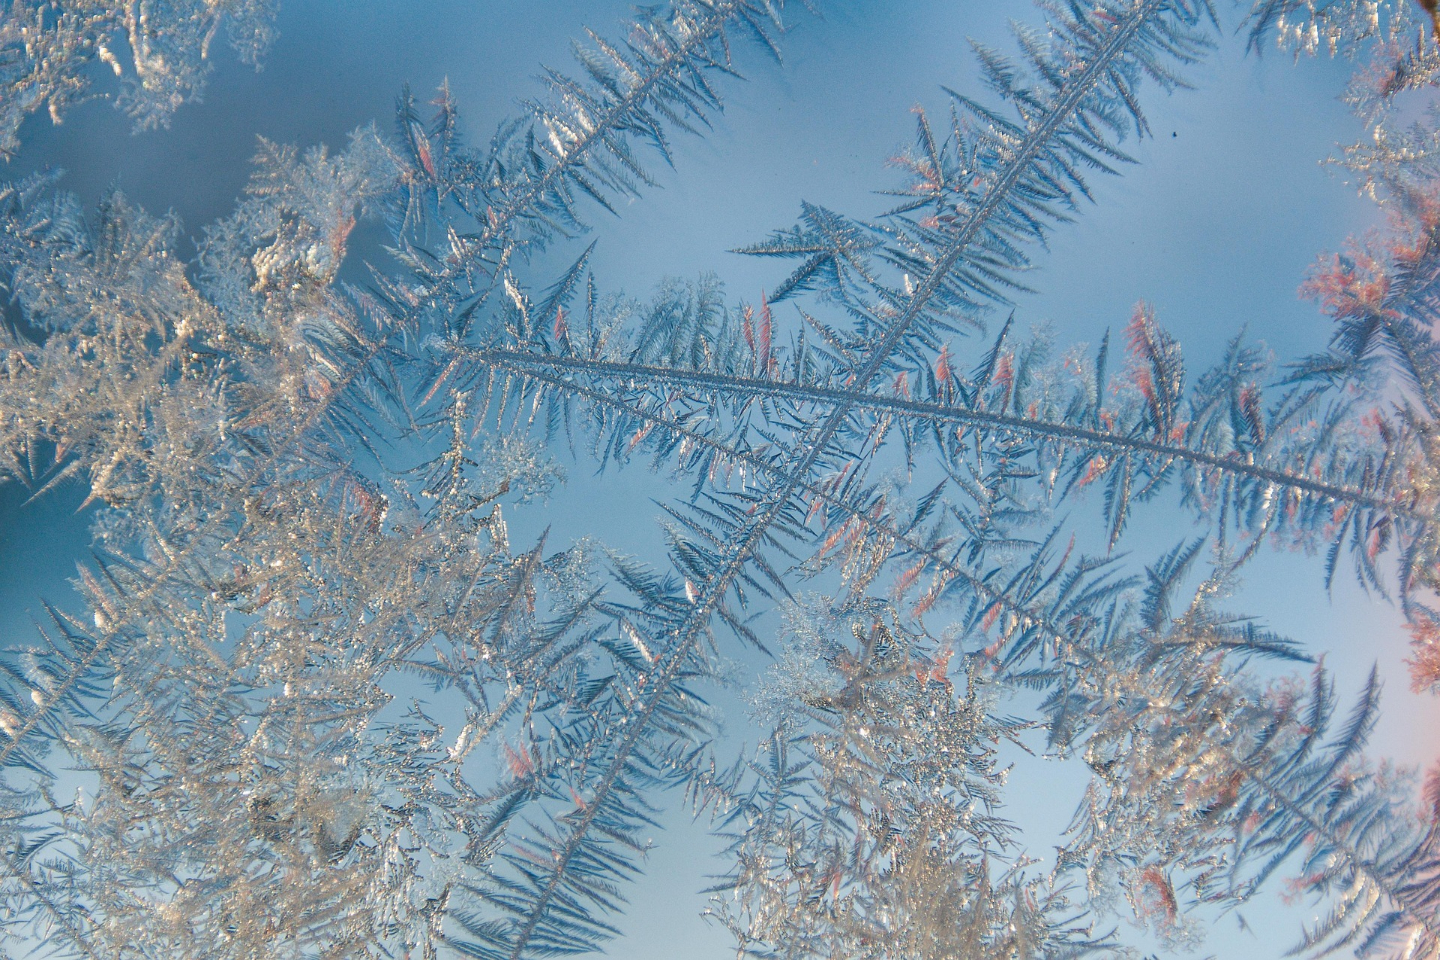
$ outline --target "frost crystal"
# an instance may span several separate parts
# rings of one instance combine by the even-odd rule
[[[710,912],[745,956],[1010,960],[1128,952],[1104,918],[1125,912],[1169,947],[1190,946],[1216,912],[1243,903],[1285,869],[1293,892],[1330,901],[1301,949],[1440,958],[1440,778],[1414,806],[1408,776],[1362,754],[1379,709],[1375,675],[1343,716],[1327,673],[1276,678],[1304,649],[1221,606],[1265,542],[1325,550],[1326,570],[1399,598],[1416,634],[1415,685],[1440,687],[1436,307],[1440,222],[1433,129],[1392,130],[1398,96],[1435,85],[1434,50],[1409,13],[1379,3],[1260,0],[1249,37],[1369,58],[1350,96],[1373,135],[1346,158],[1396,214],[1392,232],[1323,260],[1304,289],[1336,323],[1331,347],[1275,376],[1267,350],[1237,335],[1215,365],[1199,370],[1146,303],[1093,351],[1005,323],[965,350],[1091,193],[1087,178],[1119,172],[1152,92],[1173,90],[1218,41],[1217,13],[1203,0],[1044,3],[1045,29],[1018,31],[1019,59],[977,47],[993,103],[954,95],[945,124],[920,111],[888,212],[870,221],[805,204],[797,221],[742,252],[793,263],[768,298],[733,304],[717,277],[666,282],[648,302],[606,292],[573,236],[653,183],[647,164],[674,162],[671,135],[709,126],[742,37],[777,55],[785,24],[777,0],[683,0],[641,11],[617,41],[589,35],[576,76],[549,71],[544,93],[479,150],[468,142],[447,89],[428,116],[403,92],[393,136],[366,126],[339,152],[262,143],[247,193],[185,262],[176,221],[145,214],[116,191],[86,212],[47,174],[0,185],[0,276],[20,321],[0,339],[0,478],[44,494],[65,481],[85,486],[96,548],[73,581],[85,612],[52,607],[35,637],[0,651],[0,939],[27,956],[453,957],[526,960],[599,951],[615,934],[667,797],[680,793],[726,842]],[[23,117],[86,96],[89,65],[110,64],[126,86],[116,102],[148,127],[197,94],[219,28],[252,60],[269,40],[265,2],[69,4],[15,0],[0,22],[0,148],[13,153]],[[566,479],[561,454],[608,466],[643,460],[685,483],[663,512],[664,557],[632,558],[533,518]],[[1048,869],[1006,815],[1008,757],[1022,750],[1082,773],[1090,784]],[[1209,531],[1138,568],[1124,558],[1129,519],[1166,489]],[[781,606],[780,653],[752,690],[762,747],[733,757],[707,687],[744,681],[775,643],[762,611]],[[349,248],[365,222],[390,231],[384,259],[363,269]],[[1104,522],[1092,549],[1066,516],[1090,491]]]

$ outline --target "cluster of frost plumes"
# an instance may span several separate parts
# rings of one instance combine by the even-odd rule
[[[19,128],[28,115],[44,110],[58,124],[70,107],[98,94],[92,93],[92,65],[99,60],[119,78],[120,92],[112,95],[116,105],[134,119],[138,130],[165,125],[177,107],[200,96],[208,72],[212,42],[222,30],[241,59],[255,65],[273,39],[274,0],[139,0],[125,4],[39,0],[12,0],[0,22],[0,157],[9,157],[19,149]]]
[[[834,609],[818,596],[787,608],[785,648],[759,688],[758,718],[774,727],[754,764],[757,788],[723,818],[737,867],[718,886],[710,912],[748,950],[807,956],[885,957],[924,960],[1037,956],[1084,947],[1084,928],[1063,889],[1013,852],[1015,828],[997,815],[1005,779],[997,747],[1017,738],[1017,728],[994,716],[995,695],[973,659],[952,684],[952,647],[900,629],[883,604]]]
[[[392,708],[385,678],[407,669],[469,685],[479,711],[492,662],[504,686],[517,689],[541,670],[560,683],[567,667],[544,661],[529,613],[514,602],[589,576],[567,558],[514,557],[495,498],[507,485],[544,490],[552,469],[521,443],[493,442],[480,462],[453,463],[424,485],[354,464],[346,434],[387,386],[355,368],[362,352],[383,363],[364,304],[332,285],[349,229],[371,199],[395,184],[397,161],[363,133],[334,161],[314,153],[303,164],[281,151],[264,156],[248,203],[210,235],[209,256],[226,243],[231,273],[190,282],[171,251],[174,229],[112,196],[91,222],[41,180],[8,191],[10,285],[45,341],[13,340],[7,352],[3,429],[10,473],[51,484],[79,472],[106,507],[95,524],[100,565],[80,578],[93,622],[57,615],[54,637],[21,661],[27,700],[4,708],[9,767],[43,772],[47,740],[93,773],[95,785],[60,812],[64,860],[38,864],[10,917],[36,910],[32,895],[89,948],[122,955],[138,945],[182,956],[199,937],[215,956],[363,955],[434,947],[456,861],[466,855],[465,794],[445,783],[447,748],[440,725],[417,711]],[[47,776],[7,795],[12,823],[47,805]],[[79,872],[85,892],[58,909],[53,899]]]

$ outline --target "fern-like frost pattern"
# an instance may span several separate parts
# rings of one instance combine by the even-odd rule
[[[1427,19],[1398,3],[1259,0],[1244,23],[1250,47],[1347,53],[1365,62],[1347,93],[1369,136],[1338,158],[1394,216],[1391,231],[1321,260],[1303,289],[1335,324],[1329,349],[1282,367],[1242,335],[1198,375],[1154,308],[1142,302],[1094,349],[1023,331],[1019,305],[1039,250],[1092,200],[1091,180],[1124,172],[1150,96],[1176,91],[1227,32],[1209,0],[1042,2],[1042,27],[1016,29],[1017,57],[976,44],[986,95],[950,93],[945,116],[919,111],[883,215],[863,220],[804,202],[797,221],[739,252],[788,264],[768,296],[737,304],[716,275],[665,283],[648,302],[610,292],[575,239],[656,184],[655,164],[682,166],[675,139],[707,131],[746,44],[777,60],[794,10],[775,0],[685,0],[641,10],[617,37],[586,32],[572,72],[546,70],[538,93],[482,147],[470,143],[448,88],[426,108],[403,90],[392,132],[364,126],[337,152],[260,142],[252,179],[230,216],[204,229],[188,262],[176,221],[144,213],[117,191],[85,210],[47,173],[0,185],[0,277],[20,319],[0,343],[0,476],[43,497],[63,483],[83,485],[95,542],[74,583],[85,613],[54,605],[32,639],[0,654],[0,943],[41,956],[112,956],[371,957],[549,958],[598,952],[625,929],[627,902],[667,805],[681,797],[725,842],[707,913],[745,956],[949,959],[1131,955],[1112,918],[1129,916],[1168,950],[1195,946],[1214,912],[1242,909],[1278,878],[1324,906],[1296,950],[1440,958],[1440,790],[1364,753],[1380,707],[1375,674],[1347,710],[1309,650],[1224,607],[1254,556],[1270,542],[1324,553],[1324,581],[1348,571],[1377,597],[1397,600],[1413,627],[1415,688],[1440,687],[1440,484],[1435,483],[1437,202],[1433,122],[1394,130],[1404,92],[1434,88],[1437,61]],[[0,152],[15,154],[25,117],[88,98],[94,62],[119,75],[118,104],[147,129],[199,94],[219,31],[252,63],[272,38],[269,3],[78,5],[15,0],[0,20]],[[513,543],[508,520],[563,483],[562,455],[607,469],[644,461],[681,481],[662,513],[665,556],[638,559],[562,531]],[[1089,785],[1048,869],[1006,815],[1006,753],[1017,749],[1082,768]],[[1123,557],[1130,518],[1168,495],[1207,531],[1140,568]],[[708,691],[735,678],[735,658],[775,660],[750,681],[761,745],[737,753]],[[387,260],[362,270],[348,248],[365,223],[388,231]],[[1104,531],[1090,546],[1065,515],[1070,505],[1093,504]]]

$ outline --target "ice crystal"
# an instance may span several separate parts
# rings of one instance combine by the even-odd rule
[[[69,108],[91,96],[93,65],[98,61],[114,73],[122,85],[114,104],[134,119],[137,130],[165,126],[177,107],[201,94],[209,69],[211,43],[223,28],[240,59],[255,65],[273,39],[274,0],[144,0],[120,5],[97,2],[56,2],[52,0],[10,0],[0,23],[0,156],[10,157],[19,147],[19,129],[27,116],[43,109],[58,124]]]
[[[640,12],[618,41],[589,34],[576,75],[548,72],[544,93],[477,150],[447,89],[428,116],[403,92],[394,135],[366,126],[339,152],[262,143],[247,193],[184,261],[176,221],[143,213],[117,191],[87,212],[45,174],[0,187],[0,275],[22,321],[5,333],[0,371],[0,472],[40,493],[74,480],[96,506],[94,557],[76,576],[85,614],[54,608],[34,639],[0,656],[0,936],[37,955],[538,958],[598,951],[617,931],[668,790],[681,789],[729,844],[710,912],[748,956],[1018,959],[1126,950],[1104,923],[1120,904],[1173,947],[1290,869],[1292,891],[1332,903],[1300,947],[1412,958],[1440,956],[1435,789],[1415,808],[1404,776],[1362,754],[1379,705],[1374,677],[1342,723],[1328,675],[1274,679],[1306,650],[1221,606],[1266,540],[1326,550],[1325,577],[1348,566],[1363,585],[1398,598],[1415,628],[1417,686],[1435,686],[1439,551],[1434,423],[1440,407],[1432,326],[1440,217],[1430,131],[1390,132],[1391,99],[1434,85],[1433,50],[1407,11],[1377,3],[1257,3],[1250,37],[1369,58],[1352,96],[1375,137],[1348,157],[1395,214],[1392,233],[1322,262],[1305,289],[1336,323],[1332,347],[1275,375],[1265,350],[1237,335],[1218,363],[1198,373],[1152,307],[1138,304],[1117,344],[1067,348],[1004,323],[968,354],[953,345],[1009,304],[1036,255],[1148,131],[1144,99],[1175,88],[1219,40],[1219,15],[1205,0],[1128,0],[1042,5],[1046,29],[1018,31],[1019,59],[976,47],[993,102],[953,95],[943,123],[920,111],[888,213],[866,221],[814,206],[743,252],[793,264],[768,298],[733,304],[716,278],[666,283],[648,303],[610,293],[572,240],[592,213],[643,193],[676,132],[700,133],[717,110],[742,36],[778,55],[787,11],[775,0],[685,0]],[[224,23],[246,57],[268,39],[266,4],[132,4],[117,9],[16,1],[0,23],[3,148],[35,109],[59,114],[84,93],[91,62],[111,64],[129,84],[118,102],[146,127],[198,92],[210,40]],[[511,535],[511,519],[558,488],[562,453],[608,465],[644,459],[684,480],[686,495],[663,505],[665,557],[629,558],[589,538]],[[1051,868],[1042,870],[1006,814],[1005,750],[1084,768],[1091,783]],[[767,735],[759,751],[732,758],[703,687],[736,674],[734,655],[774,648],[758,611],[787,610],[779,656],[756,696]],[[1170,487],[1211,532],[1129,572],[1118,548],[1136,511]],[[1099,490],[1099,559],[1057,517]],[[357,270],[349,239],[365,220],[389,230],[388,259]],[[1028,717],[1002,715],[1003,696],[1020,688]]]

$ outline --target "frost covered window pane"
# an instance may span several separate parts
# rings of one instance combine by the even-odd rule
[[[666,945],[671,953],[805,958],[1002,958],[1185,953],[1231,922],[1266,949],[1440,958],[1440,781],[1383,758],[1416,747],[1379,736],[1384,673],[1326,669],[1324,638],[1286,636],[1294,599],[1347,590],[1367,618],[1409,627],[1408,711],[1440,689],[1435,282],[1440,253],[1433,10],[1403,3],[1259,1],[1247,12],[1190,0],[1044,4],[1010,35],[974,45],[980,80],[914,110],[868,212],[801,200],[789,226],[763,222],[700,277],[670,277],[642,295],[652,250],[718,232],[724,214],[683,191],[757,180],[724,151],[789,151],[790,142],[736,144],[723,106],[747,78],[773,96],[813,59],[824,3],[692,0],[639,9],[618,30],[577,30],[572,67],[546,68],[509,119],[478,133],[465,118],[498,110],[441,86],[329,145],[257,140],[250,177],[224,217],[200,226],[141,207],[120,184],[88,202],[25,151],[26,118],[112,97],[145,138],[201,93],[222,31],[242,64],[256,65],[283,21],[269,2],[74,4],[14,0],[0,16],[0,274],[9,311],[0,341],[0,489],[22,512],[80,508],[92,548],[0,646],[0,946],[14,956],[535,958],[636,950],[628,937],[680,889],[658,864],[684,813],[696,816],[717,859],[687,880],[717,942]],[[1331,159],[1389,218],[1351,242],[1338,230],[1299,286],[1331,333],[1308,350],[1272,351],[1219,294],[1243,276],[1210,278],[1204,326],[1137,268],[1144,254],[1107,248],[1132,307],[1090,344],[1067,323],[1038,324],[1031,291],[1042,287],[1086,255],[1064,239],[1110,203],[1143,220],[1155,194],[1119,189],[1184,127],[1173,104],[1202,102],[1216,83],[1272,51],[1350,56],[1354,143]],[[865,48],[865,31],[902,30],[917,50],[926,24],[844,10],[831,57],[870,82],[900,69]],[[675,222],[622,233],[659,187],[678,187]],[[1205,239],[1178,224],[1166,269],[1193,267]],[[1264,913],[1276,892],[1304,903],[1306,923]],[[1281,579],[1275,546],[1300,553],[1306,584]],[[18,569],[43,545],[5,538]],[[763,291],[723,279],[768,270]]]

